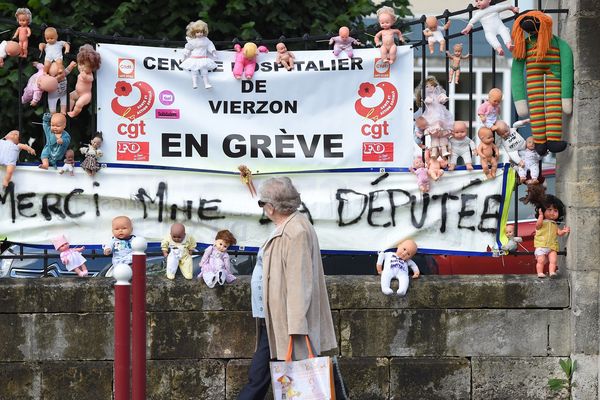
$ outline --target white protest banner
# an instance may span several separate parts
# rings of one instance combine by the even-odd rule
[[[105,168],[92,181],[77,167],[75,177],[63,176],[33,167],[18,167],[19,179],[0,196],[0,234],[16,242],[49,244],[49,238],[59,234],[66,234],[73,244],[95,245],[107,242],[111,236],[111,219],[118,215],[128,215],[133,221],[135,234],[146,238],[151,243],[160,241],[174,221],[183,222],[199,243],[212,244],[216,231],[230,229],[238,239],[238,245],[252,250],[262,245],[274,227],[262,214],[262,210],[236,174],[203,173],[162,169]],[[465,170],[446,173],[439,181],[433,183],[429,194],[422,194],[417,187],[415,175],[404,172],[393,172],[378,182],[379,172],[297,173],[289,175],[303,197],[302,211],[313,221],[323,251],[375,251],[392,247],[399,241],[408,237],[415,239],[422,251],[432,252],[481,253],[494,245],[499,221],[503,188],[506,184],[506,176],[501,168],[494,180],[486,180],[481,170],[470,172]],[[255,177],[257,187],[271,175]]]
[[[100,44],[97,48],[102,58],[102,67],[97,73],[98,128],[105,136],[103,162],[139,165],[155,165],[203,170],[236,171],[238,165],[245,164],[255,172],[273,172],[330,170],[408,166],[411,162],[412,148],[403,144],[412,143],[413,51],[409,46],[399,46],[397,61],[391,66],[378,62],[379,49],[357,49],[352,59],[334,56],[331,51],[297,51],[294,71],[288,71],[275,63],[276,52],[259,53],[257,70],[252,80],[236,80],[231,71],[236,53],[232,51],[218,51],[218,69],[208,75],[213,88],[192,89],[191,72],[179,69],[182,49],[161,48]]]

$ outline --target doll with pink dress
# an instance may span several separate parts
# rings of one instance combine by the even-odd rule
[[[423,101],[424,111],[422,115],[427,121],[429,126],[430,131],[434,130],[438,134],[447,138],[453,128],[454,118],[448,109],[444,105],[448,100],[446,92],[434,76],[428,76],[425,81],[425,97]]]
[[[30,103],[30,105],[34,108],[41,99],[43,92],[38,85],[38,79],[44,75],[43,64],[37,62],[33,62],[33,66],[37,69],[35,73],[30,77],[26,86],[23,91],[23,94],[21,100],[22,104]]]
[[[430,182],[429,177],[428,170],[425,165],[421,156],[417,156],[413,161],[413,165],[409,168],[411,172],[415,174],[417,178],[417,184],[421,192],[425,193],[429,191],[430,187]]]
[[[216,235],[214,244],[206,248],[200,263],[201,271],[197,278],[202,278],[208,287],[212,288],[217,284],[222,285],[233,282],[237,278],[231,273],[229,256],[227,250],[230,246],[236,244],[236,239],[230,231],[226,230],[221,230]]]
[[[499,119],[501,111],[500,106],[503,98],[503,94],[501,90],[497,88],[494,88],[489,91],[488,95],[488,99],[481,104],[477,110],[477,114],[480,120],[485,127],[490,128],[494,131],[496,130],[495,125],[496,120]]]
[[[15,14],[15,17],[19,26],[16,30],[13,36],[13,39],[17,38],[19,42],[20,52],[20,57],[25,58],[27,57],[28,49],[28,40],[31,35],[31,30],[29,26],[31,22],[32,16],[31,11],[27,8],[18,8]]]
[[[258,46],[254,43],[248,41],[242,48],[239,44],[235,44],[234,49],[236,53],[235,61],[232,73],[237,80],[242,79],[242,75],[244,75],[246,79],[252,79],[255,71],[258,53],[267,53],[268,49],[264,46]]]
[[[89,273],[85,264],[86,260],[80,253],[86,248],[82,247],[70,248],[69,242],[64,235],[60,235],[52,239],[52,242],[56,250],[60,252],[60,258],[62,263],[64,264],[68,271],[74,271],[80,277],[84,277]]]
[[[209,89],[213,86],[209,83],[208,76],[208,72],[215,69],[217,66],[215,62],[217,55],[216,49],[212,41],[208,39],[208,26],[203,20],[198,20],[189,23],[186,28],[186,43],[183,55],[183,60],[180,67],[191,72],[192,76],[192,86],[195,90],[198,86],[198,75],[202,76],[205,89]]]

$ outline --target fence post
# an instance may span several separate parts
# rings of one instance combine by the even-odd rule
[[[146,400],[146,258],[145,251],[147,246],[146,239],[139,237],[135,237],[132,241],[133,254],[132,303],[132,400]]]
[[[114,364],[113,368],[114,378],[114,400],[130,400],[130,284],[129,282],[132,276],[132,271],[130,266],[126,264],[119,264],[114,267],[113,275],[116,280],[114,288],[114,300],[115,304],[114,315]]]

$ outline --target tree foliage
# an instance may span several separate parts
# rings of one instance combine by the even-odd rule
[[[16,27],[14,13],[17,7],[28,7],[33,14],[32,35],[29,41],[30,54],[27,60],[7,59],[4,68],[0,68],[0,107],[4,112],[0,124],[0,135],[19,126],[20,119],[24,138],[41,136],[39,125],[32,125],[32,121],[40,121],[43,110],[39,105],[36,109],[23,105],[20,118],[17,100],[30,75],[35,73],[30,61],[38,60],[40,55],[37,47],[41,40],[44,26],[55,26],[59,31],[60,40],[70,41],[72,45],[71,55],[66,57],[65,64],[75,57],[78,47],[85,43],[93,43],[94,39],[77,33],[94,33],[112,36],[178,41],[184,44],[186,26],[190,21],[201,19],[208,23],[210,31],[209,35],[218,49],[230,48],[233,39],[273,43],[283,36],[287,38],[322,35],[328,37],[342,26],[348,26],[361,41],[365,41],[379,28],[365,26],[364,17],[372,16],[378,7],[384,5],[393,6],[400,17],[408,14],[408,0],[387,0],[376,6],[369,0],[306,0],[302,1],[280,0],[231,0],[227,1],[205,0],[196,3],[180,0],[165,2],[142,0],[119,1],[107,0],[100,2],[92,0],[31,0],[18,4],[0,1],[0,31],[10,30],[0,36],[1,41],[10,39]],[[73,137],[73,143],[87,143],[91,134],[92,116],[89,106],[77,119],[69,121],[69,131]],[[327,42],[301,41],[287,44],[290,49],[327,49]],[[75,83],[75,71],[69,78],[69,90]],[[40,152],[43,143],[35,143],[33,147]],[[23,71],[19,75],[19,62]]]

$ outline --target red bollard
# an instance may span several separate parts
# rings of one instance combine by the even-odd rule
[[[114,400],[130,400],[130,296],[130,281],[132,274],[131,267],[126,264],[119,264],[114,267],[113,275],[116,280],[114,288],[115,297],[114,324]]]
[[[145,252],[147,245],[145,239],[138,237],[132,238],[133,258],[132,299],[132,400],[146,400],[146,298],[146,257]]]

